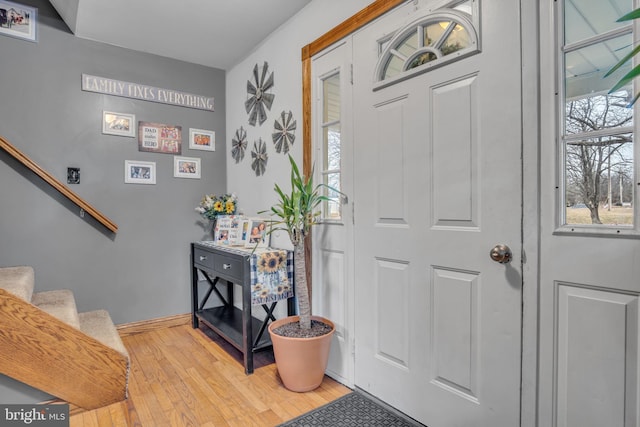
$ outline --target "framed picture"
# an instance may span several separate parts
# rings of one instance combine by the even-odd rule
[[[74,167],[68,167],[67,170],[67,183],[70,184],[80,184],[80,168]]]
[[[184,178],[201,179],[201,159],[199,158],[182,157],[174,156],[174,177],[179,178]]]
[[[189,133],[189,148],[192,149],[208,151],[215,151],[215,132],[213,131],[198,129],[190,128]]]
[[[241,243],[240,230],[240,225],[243,220],[243,216],[231,215],[221,215],[217,217],[214,235],[214,243],[222,245],[235,246],[244,244]]]
[[[39,9],[8,1],[0,0],[0,34],[27,40],[33,42],[37,42],[37,13]]]
[[[156,184],[156,163],[152,162],[125,160],[125,183],[142,184]]]
[[[216,227],[216,229],[214,235],[214,243],[220,245],[230,245],[230,232],[231,230],[227,228]]]
[[[103,111],[102,128],[102,133],[121,136],[135,137],[135,114],[126,114],[107,111]]]
[[[138,127],[138,145],[139,151],[161,153],[178,155],[182,154],[182,137],[181,126],[178,126],[140,121]]]
[[[240,246],[246,246],[250,233],[249,234],[250,219],[244,217],[239,220],[238,225],[237,242],[236,244]]]
[[[246,240],[245,247],[249,247],[253,248],[256,247],[260,248],[269,246],[269,235],[267,235],[266,230],[268,220],[261,218],[249,218],[247,226],[247,235]]]

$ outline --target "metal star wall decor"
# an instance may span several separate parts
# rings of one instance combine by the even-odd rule
[[[245,107],[246,111],[249,115],[249,125],[255,126],[257,120],[261,126],[266,120],[267,116],[265,108],[270,110],[275,96],[273,93],[265,93],[274,86],[273,71],[267,78],[268,68],[268,64],[265,60],[262,70],[262,72],[259,76],[259,68],[257,63],[253,70],[253,75],[254,83],[247,81],[247,92],[249,97],[245,102]]]
[[[236,130],[234,139],[232,137],[232,156],[236,163],[236,164],[240,162],[244,158],[245,150],[247,147],[246,132],[241,125],[240,129]]]
[[[255,172],[257,176],[264,175],[268,159],[267,148],[266,143],[259,137],[258,141],[254,141],[253,149],[251,153],[252,159],[252,168]]]
[[[274,123],[274,132],[272,133],[272,137],[277,153],[288,153],[291,146],[294,143],[295,139],[294,131],[296,130],[296,122],[293,118],[292,112],[290,110],[288,114],[282,110],[280,122],[277,118]]]

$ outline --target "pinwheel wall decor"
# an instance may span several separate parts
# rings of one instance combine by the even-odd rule
[[[267,92],[273,87],[274,83],[273,72],[267,77],[268,69],[268,63],[265,61],[260,74],[258,64],[256,64],[253,70],[253,74],[254,84],[249,79],[247,82],[247,88],[248,98],[245,102],[245,107],[246,111],[249,115],[249,125],[255,126],[257,120],[261,126],[267,118],[267,114],[265,108],[270,111],[275,95]]]
[[[263,175],[265,173],[266,165],[268,160],[267,147],[265,142],[260,138],[256,141],[254,141],[253,149],[251,153],[252,159],[252,168],[257,176]]]
[[[234,138],[232,138],[232,151],[231,151],[233,159],[235,160],[236,164],[240,162],[244,158],[245,150],[247,147],[246,132],[241,125],[240,129],[236,130]]]
[[[274,123],[274,132],[272,133],[272,137],[277,153],[281,153],[287,154],[291,146],[295,140],[294,132],[296,128],[296,122],[293,118],[293,115],[291,111],[288,112],[282,111],[280,121],[277,118]]]

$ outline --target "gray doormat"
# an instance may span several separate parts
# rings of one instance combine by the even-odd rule
[[[361,392],[355,391],[323,406],[280,425],[279,427],[313,427],[317,426],[362,427],[424,427],[423,425],[407,417],[398,411],[371,397],[365,395]]]

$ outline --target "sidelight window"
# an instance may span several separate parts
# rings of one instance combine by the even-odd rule
[[[321,174],[323,183],[336,191],[324,187],[325,195],[332,201],[323,203],[322,214],[323,220],[342,220],[340,197],[338,191],[342,191],[341,178],[341,142],[341,111],[340,72],[336,72],[325,77],[321,80],[322,94],[321,104],[322,108],[322,118],[321,126],[323,143],[321,148],[322,164]]]
[[[560,226],[568,231],[613,230],[618,233],[633,229],[635,220],[635,177],[634,108],[628,106],[634,95],[632,83],[612,93],[608,92],[621,77],[631,69],[631,63],[627,64],[611,76],[604,78],[604,74],[629,52],[633,45],[633,29],[631,23],[616,23],[617,18],[633,9],[633,0],[614,0],[603,2],[588,0],[563,0],[560,5],[562,18],[559,45],[560,82],[559,99],[560,122],[559,149],[561,182],[559,186]]]

